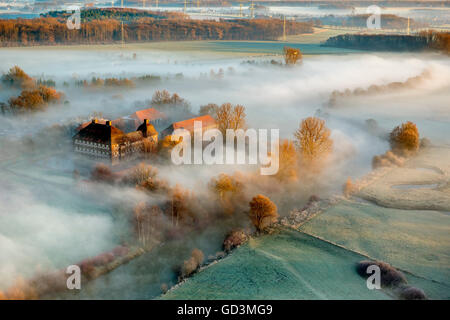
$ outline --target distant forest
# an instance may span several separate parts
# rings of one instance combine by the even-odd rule
[[[190,17],[180,12],[157,11],[159,12],[126,8],[87,8],[80,11],[81,21],[82,22],[97,20],[101,20],[114,19],[126,22],[127,21],[135,21],[141,18],[166,19],[187,19]],[[49,18],[47,17],[68,19],[73,14],[66,11],[50,11],[44,14],[40,17]]]
[[[192,20],[187,18],[182,14],[146,12],[146,16],[141,16],[142,11],[131,9],[117,9],[102,10],[94,9],[83,10],[81,14],[82,18],[81,29],[70,30],[66,24],[67,18],[66,13],[53,12],[45,17],[33,19],[0,20],[0,46],[56,45],[61,44],[101,44],[119,42],[122,38],[122,29],[120,17],[127,17],[123,25],[123,41],[128,42],[197,40],[273,40],[283,35],[283,21],[278,19],[255,19],[251,20],[245,19],[213,21],[209,20]],[[288,21],[285,26],[287,35],[313,32],[313,23]]]
[[[376,51],[412,51],[435,50],[441,51],[450,54],[450,33],[429,31],[425,31],[414,35],[396,35],[374,34],[348,34],[335,36],[328,39],[323,45],[327,46]]]
[[[340,8],[350,6],[366,6],[369,4],[375,4],[386,7],[401,6],[424,6],[433,7],[450,6],[449,0],[374,0],[255,0],[254,4],[271,4],[276,3],[276,5],[291,5],[295,3],[306,5],[321,5],[332,8]],[[223,6],[230,6],[237,1],[228,0],[201,0],[201,5],[210,6],[218,5]],[[142,0],[124,0],[125,4],[137,6],[142,5]],[[184,0],[159,0],[159,4],[175,3],[182,4]]]

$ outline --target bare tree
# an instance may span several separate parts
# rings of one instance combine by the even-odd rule
[[[228,129],[236,130],[241,129],[245,128],[246,124],[246,120],[245,119],[246,115],[245,111],[245,107],[241,105],[236,105],[233,107],[231,103],[224,103],[216,110],[215,118],[218,124],[219,129],[225,136],[227,128]]]

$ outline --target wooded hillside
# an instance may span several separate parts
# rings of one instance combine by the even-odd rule
[[[182,15],[177,18],[169,14],[153,13],[155,17],[150,17],[151,12],[146,12],[147,16],[143,17],[131,10],[127,9],[121,10],[114,8],[113,12],[107,11],[102,17],[102,13],[95,10],[90,10],[80,15],[89,17],[81,21],[81,29],[70,30],[66,24],[67,19],[66,15],[54,17],[44,17],[32,19],[0,20],[0,46],[56,45],[61,44],[100,44],[117,42],[122,40],[122,21],[116,18],[117,10],[121,11],[120,16],[128,16],[127,20],[123,24],[123,41],[128,42],[196,40],[272,40],[282,36],[283,32],[283,21],[278,19],[256,19],[250,20],[246,19],[214,21],[210,20],[191,20]],[[286,34],[313,33],[312,23],[288,21],[286,25]]]

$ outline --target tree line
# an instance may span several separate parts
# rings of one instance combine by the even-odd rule
[[[199,40],[271,40],[279,38],[283,33],[283,21],[278,19],[230,20],[213,21],[205,20],[175,19],[157,20],[147,17],[141,18],[135,21],[123,23],[123,33],[121,22],[115,19],[92,20],[81,24],[81,29],[69,30],[66,25],[66,20],[48,17],[33,19],[0,20],[0,47],[12,46],[47,45],[68,44],[98,44],[120,42],[122,38],[126,42]],[[288,21],[286,25],[286,34],[313,33],[312,23]]]
[[[12,114],[43,110],[49,105],[60,103],[64,95],[64,94],[47,85],[46,81],[39,80],[37,81],[24,72],[20,67],[14,65],[8,72],[0,77],[0,83],[6,87],[9,88],[22,90],[19,96],[10,98],[7,104],[0,102],[0,111],[2,114],[9,113],[14,113]]]
[[[393,51],[419,51],[428,49],[442,51],[446,53],[450,53],[450,32],[438,32],[430,30],[413,35],[397,35],[375,34],[345,34],[329,38],[324,44],[324,46],[341,47],[346,48],[368,50]]]
[[[132,21],[147,17],[157,19],[186,19],[190,16],[180,12],[174,12],[166,11],[168,12],[140,10],[129,8],[87,8],[81,10],[80,15],[81,21],[82,23],[87,21],[109,19],[114,19],[122,21]],[[46,18],[52,17],[53,18],[61,18],[66,20],[73,14],[64,10],[60,11],[50,11],[39,16]]]

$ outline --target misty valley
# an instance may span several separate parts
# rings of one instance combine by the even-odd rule
[[[201,5],[187,8],[178,3],[157,8],[126,0],[125,9],[102,4],[81,8],[81,30],[66,30],[64,1],[50,8],[16,7],[18,18],[0,16],[0,232],[0,300],[37,299],[74,300],[92,299],[223,300],[331,299],[335,300],[450,299],[450,83],[449,34],[444,17],[448,12],[446,5],[430,7],[439,18],[434,20],[415,7],[390,6],[388,31],[366,31],[360,2],[351,2],[352,14],[346,4],[321,3],[313,8],[303,3],[274,6],[266,2],[248,8],[222,3],[203,11]],[[80,274],[80,287],[68,285],[67,280],[74,270]],[[378,286],[369,285],[371,271],[381,271]],[[194,306],[183,304],[182,314],[195,314]],[[39,17],[23,18],[38,11]],[[360,24],[348,26],[359,18]]]

